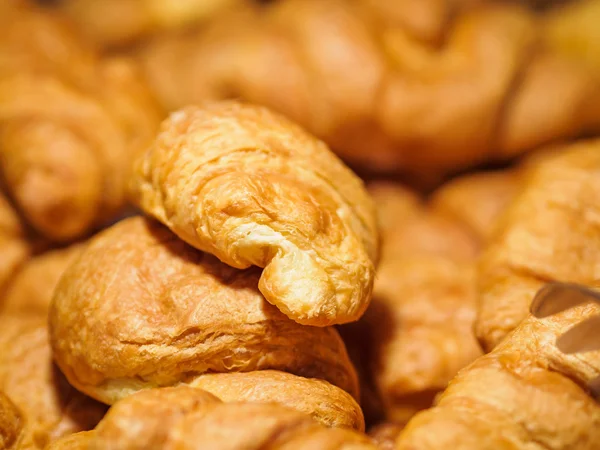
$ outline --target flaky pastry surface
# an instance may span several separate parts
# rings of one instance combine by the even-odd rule
[[[266,301],[258,290],[259,271],[255,269],[243,271],[229,267],[212,256],[191,248],[159,223],[139,216],[119,222],[92,239],[76,262],[67,269],[55,291],[49,315],[51,340],[56,361],[72,385],[95,398],[110,404],[140,389],[199,382],[207,374],[275,370],[327,381],[332,385],[317,384],[314,400],[308,394],[296,399],[294,393],[281,392],[287,385],[278,380],[286,375],[275,375],[272,392],[266,389],[267,381],[262,381],[263,391],[249,392],[240,383],[244,376],[230,377],[231,390],[241,388],[243,398],[287,402],[299,401],[301,411],[312,403],[317,417],[333,414],[346,414],[347,418],[322,419],[345,426],[352,424],[362,427],[357,404],[336,389],[340,388],[358,397],[357,376],[349,360],[342,340],[333,328],[303,326],[289,319]],[[340,409],[322,407],[318,404],[327,396],[340,404]],[[309,392],[311,380],[289,384],[290,388]],[[258,382],[263,376],[254,375]]]
[[[283,117],[263,108],[232,102],[221,102],[175,112],[164,123],[154,145],[137,161],[131,187],[135,201],[143,210],[163,223],[190,245],[213,254],[226,264],[241,269],[256,266],[264,268],[258,287],[265,298],[293,320],[306,325],[324,326],[358,319],[367,307],[370,299],[379,246],[374,206],[361,181],[332,154],[325,145]]]

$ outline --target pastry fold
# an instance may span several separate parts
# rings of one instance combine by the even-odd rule
[[[194,248],[211,253],[228,265],[240,269],[256,266],[263,268],[258,287],[266,299],[293,320],[306,325],[325,326],[353,321],[362,315],[370,300],[379,245],[374,206],[361,181],[331,153],[325,145],[283,117],[263,108],[232,102],[221,102],[174,112],[163,125],[154,145],[136,161],[131,187],[134,200],[144,212],[156,218]]]

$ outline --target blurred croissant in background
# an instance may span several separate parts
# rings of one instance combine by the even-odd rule
[[[410,173],[422,180],[438,180],[442,176],[486,162],[506,160],[547,143],[600,131],[600,76],[582,58],[574,57],[548,38],[540,15],[508,2],[462,1],[282,0],[263,6],[247,6],[222,16],[200,30],[160,37],[138,53],[160,102],[169,110],[203,100],[237,97],[281,111],[324,140],[347,161],[366,170]]]
[[[160,111],[150,93],[140,78],[134,65],[125,59],[100,59],[90,50],[62,19],[53,14],[25,6],[5,7],[0,22],[3,31],[0,35],[0,175],[8,197],[23,220],[35,233],[51,241],[67,242],[84,235],[94,228],[112,219],[125,205],[125,185],[132,158],[143,148],[154,134],[160,118]]]

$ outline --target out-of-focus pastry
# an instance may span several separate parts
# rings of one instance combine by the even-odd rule
[[[403,428],[403,425],[391,422],[383,422],[371,428],[368,433],[375,445],[381,450],[394,450],[396,443],[398,437]]]
[[[0,253],[0,296],[6,285],[18,268],[29,256],[31,249],[27,242],[25,230],[17,214],[0,190],[0,249],[2,249]]]
[[[600,73],[600,28],[598,24],[600,20],[600,0],[572,0],[560,3],[557,7],[551,9],[542,17],[545,37],[549,44],[569,56],[586,62]]]
[[[232,102],[219,102],[199,107],[191,107],[171,114],[152,147],[136,161],[131,187],[135,201],[144,212],[156,218],[193,247],[213,254],[226,264],[239,269],[255,266],[264,268],[258,287],[266,299],[293,320],[306,325],[325,326],[357,320],[363,314],[370,300],[379,247],[374,205],[362,183],[323,143],[283,117],[264,108]]]
[[[209,254],[203,253],[187,245],[159,223],[139,216],[122,221],[91,239],[82,254],[67,270],[56,288],[49,315],[50,333],[55,359],[69,381],[81,391],[109,405],[141,389],[185,384],[199,386],[228,400],[241,399],[246,401],[277,402],[310,414],[327,425],[363,429],[364,423],[360,409],[353,396],[358,397],[357,378],[340,337],[333,327],[307,327],[292,321],[267,302],[258,290],[259,269],[241,271],[225,265]]]
[[[523,189],[508,210],[498,233],[483,254],[478,277],[480,304],[476,327],[476,332],[485,348],[489,351],[496,345],[527,316],[530,303],[535,293],[546,281],[574,282],[586,285],[594,284],[600,277],[600,267],[597,262],[600,254],[600,176],[600,141],[592,139],[557,150],[529,165],[524,181]]]
[[[68,241],[85,234],[93,228],[109,220],[122,209],[125,203],[125,184],[134,155],[153,137],[160,118],[159,109],[132,62],[124,59],[99,59],[63,21],[54,15],[29,8],[16,8],[0,18],[1,31],[0,38],[0,173],[7,193],[26,222],[36,231],[50,240]]]
[[[204,390],[181,386],[170,388],[151,389],[134,394],[116,403],[94,431],[72,436],[51,446],[49,450],[57,450],[94,448],[100,450],[109,450],[120,448],[144,450],[150,448],[161,450],[189,450],[202,448],[235,450],[286,449],[315,449],[332,450],[350,448],[358,450],[376,450],[374,446],[366,436],[350,430],[326,428],[302,413],[274,404],[238,403],[224,403]]]
[[[70,385],[53,363],[51,351],[48,341],[46,318],[40,315],[4,314],[0,317],[0,388],[16,406],[21,416],[23,429],[17,449],[42,449],[51,441],[72,433],[93,428],[105,412],[106,407],[83,395]]]
[[[78,257],[84,247],[85,243],[78,243],[62,249],[51,250],[29,259],[14,275],[0,299],[0,313],[5,314],[19,313],[21,314],[46,316],[54,290],[66,268]]]
[[[573,326],[600,312],[599,305],[589,303],[544,319],[529,316],[500,344],[490,353],[479,358],[456,376],[434,407],[415,416],[401,433],[396,446],[397,450],[453,448],[478,450],[506,448],[521,450],[538,448],[596,450],[600,441],[600,406],[585,388],[588,383],[600,375],[600,350],[574,354],[563,354],[555,345],[556,339]]]
[[[472,330],[477,304],[475,269],[476,258],[482,244],[490,234],[498,217],[517,189],[517,177],[511,172],[488,172],[461,177],[440,188],[425,202],[401,185],[380,182],[370,185],[370,192],[379,208],[383,244],[381,261],[376,278],[373,301],[360,323],[364,327],[343,332],[349,347],[362,346],[365,360],[370,362],[369,372],[361,381],[368,386],[371,379],[377,388],[386,419],[401,425],[419,410],[429,407],[457,372],[480,355],[481,351]],[[368,409],[368,421],[373,413]],[[352,333],[361,333],[355,339]]]
[[[4,393],[0,391],[0,449],[7,450],[16,449],[19,442],[22,431],[23,423],[23,419],[20,413],[16,407],[8,397]]]
[[[174,36],[147,47],[139,55],[157,95],[167,109],[177,109],[190,102],[228,98],[239,98],[283,112],[329,144],[343,159],[363,169],[388,172],[400,171],[430,179],[493,160],[506,160],[547,143],[600,131],[600,76],[581,62],[545,45],[537,17],[532,11],[504,2],[434,1],[430,0],[393,2],[328,0],[280,0],[256,10],[234,11],[200,32]],[[419,26],[419,18],[418,8],[427,19]],[[472,7],[466,3],[482,3]]]
[[[108,48],[121,47],[133,43],[137,40],[162,31],[174,30],[194,25],[199,25],[225,10],[243,6],[249,0],[85,0],[58,0],[55,5],[57,9],[71,19],[85,36],[101,48]]]

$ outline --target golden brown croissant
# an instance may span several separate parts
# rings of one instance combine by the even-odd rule
[[[0,390],[7,394],[20,412],[23,430],[17,448],[22,449],[44,448],[47,443],[62,436],[79,431],[93,428],[105,412],[105,407],[80,393],[68,384],[64,377],[52,362],[51,350],[48,342],[46,320],[45,316],[16,314],[3,314],[0,318],[0,381]]]
[[[419,450],[448,448],[464,450],[507,449],[515,450],[536,449],[572,449],[585,450],[598,449],[600,445],[600,406],[583,387],[600,374],[600,351],[566,355],[553,344],[557,337],[579,322],[600,312],[598,305],[586,304],[544,319],[538,319],[531,316],[524,321],[499,345],[490,353],[481,357],[460,372],[440,398],[436,406],[415,416],[401,433],[396,450]]]
[[[274,449],[318,449],[327,450],[356,449],[375,450],[374,446],[366,436],[349,430],[329,429],[319,424],[306,415],[275,404],[225,403],[204,390],[181,386],[170,388],[150,389],[132,395],[116,403],[94,431],[77,434],[52,444],[48,449],[57,450],[94,448],[99,450],[128,449],[186,450],[199,449],[245,450]]]
[[[228,265],[240,269],[256,266],[264,268],[258,287],[267,300],[292,319],[302,324],[324,326],[356,320],[362,315],[369,303],[379,249],[374,206],[361,181],[331,153],[325,145],[286,119],[263,108],[232,102],[221,102],[200,108],[192,107],[173,113],[164,124],[154,145],[137,161],[131,185],[135,201],[144,212],[158,219],[182,239],[196,248],[213,254]]]
[[[133,65],[124,59],[101,60],[97,58],[61,20],[50,14],[31,9],[16,9],[0,19],[3,32],[0,36],[0,170],[7,192],[26,221],[38,232],[52,240],[67,241],[87,233],[91,228],[109,220],[122,208],[125,202],[124,187],[133,157],[153,137],[160,116],[153,99]]]
[[[501,229],[483,254],[478,277],[480,304],[475,331],[486,349],[490,350],[496,345],[527,316],[529,306],[536,291],[547,281],[577,282],[586,285],[595,283],[600,277],[597,261],[600,254],[600,229],[598,220],[600,191],[600,141],[593,140],[572,145],[543,157],[531,164],[525,177],[523,190],[508,210],[503,220]]]
[[[90,396],[110,404],[140,389],[187,384],[199,386],[227,399],[241,399],[252,401],[278,402],[311,414],[326,425],[364,429],[361,410],[351,396],[358,397],[357,378],[339,334],[331,327],[306,327],[289,319],[266,301],[258,290],[259,270],[240,271],[223,264],[211,255],[199,252],[186,244],[158,223],[138,216],[120,222],[91,239],[80,257],[67,270],[56,288],[49,315],[50,333],[55,359],[71,384]]]
[[[427,17],[443,17],[419,32],[416,27],[372,1],[316,0],[281,0],[256,11],[241,11],[217,21],[206,31],[162,40],[141,53],[148,76],[162,102],[169,110],[207,99],[240,98],[281,111],[327,142],[344,159],[363,168],[387,171],[401,170],[428,177],[444,174],[491,160],[506,159],[551,141],[566,139],[600,129],[600,77],[579,62],[541,45],[541,31],[534,14],[510,4],[488,4],[465,9],[452,20],[450,1],[438,2],[441,13],[427,13]],[[415,18],[405,1],[387,7]],[[427,34],[444,36],[439,45],[427,41]],[[421,7],[435,12],[431,1],[420,0]]]
[[[159,0],[60,0],[56,5],[59,11],[71,19],[86,37],[102,48],[119,47],[130,44],[139,39],[158,32],[180,28],[204,22],[224,10],[242,5],[246,0],[171,0],[167,1]]]
[[[364,328],[343,333],[352,355],[357,344],[363,347],[364,358],[370,365],[370,375],[379,392],[387,420],[404,423],[416,412],[431,405],[435,397],[458,371],[482,353],[472,332],[476,306],[475,259],[481,244],[488,236],[497,218],[516,189],[516,177],[510,172],[490,172],[464,176],[443,186],[425,203],[414,194],[400,185],[380,182],[370,185],[370,192],[378,206],[383,242],[382,257],[375,284],[373,301],[361,322]],[[369,377],[363,375],[362,385],[369,386]],[[372,411],[367,409],[367,420],[372,420]],[[371,344],[365,344],[370,335]]]

